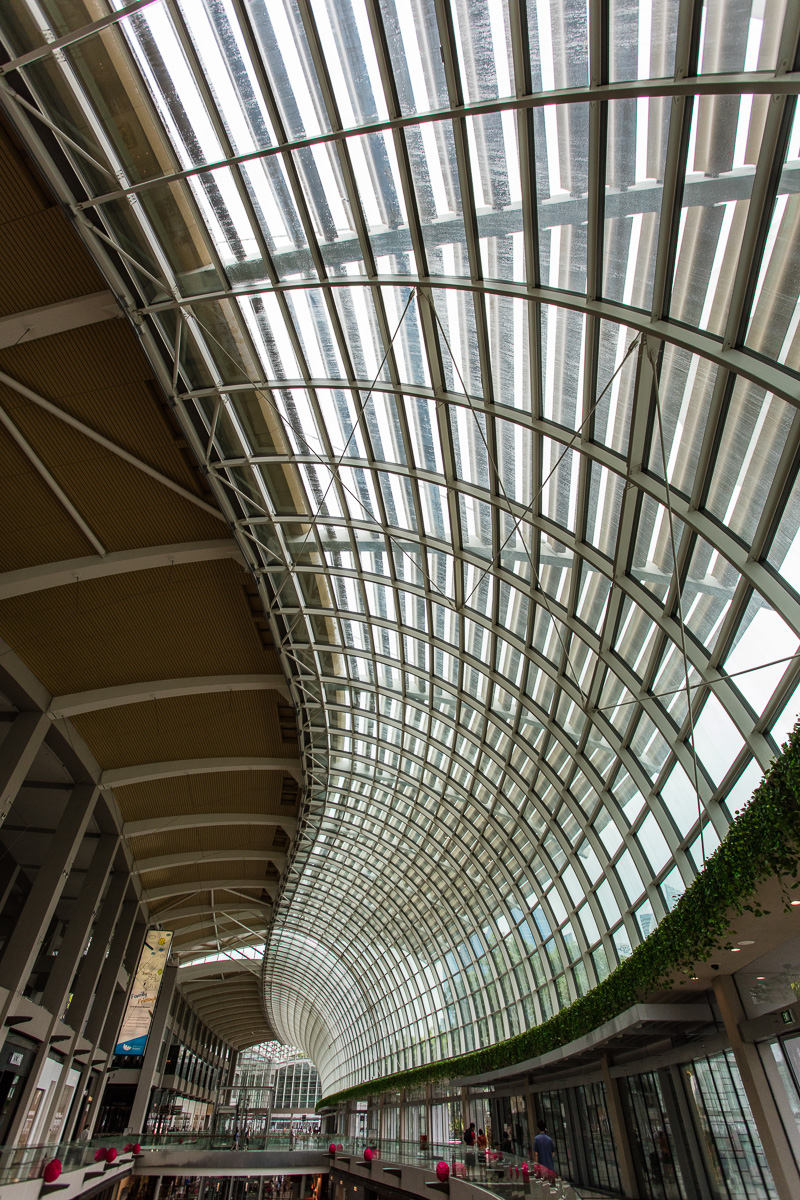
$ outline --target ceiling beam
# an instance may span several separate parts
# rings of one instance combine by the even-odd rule
[[[0,318],[0,350],[63,332],[123,316],[122,311],[113,293],[109,289],[17,313]]]
[[[256,1015],[259,1024],[266,1024],[257,989],[257,981],[251,977],[254,986],[246,991],[239,989],[236,981],[228,982],[221,980],[212,981],[209,986],[201,986],[199,990],[192,984],[187,985],[186,991],[204,1012],[211,1013],[230,1024]]]
[[[49,715],[57,718],[68,717],[91,711],[149,701],[204,694],[245,691],[279,691],[284,698],[289,699],[289,691],[284,676],[276,674],[233,674],[225,676],[188,677],[184,679],[164,679],[97,689],[54,697],[48,709]]]
[[[196,1004],[204,1019],[214,1020],[230,1028],[237,1027],[252,1030],[254,1025],[267,1026],[266,1022],[258,1000],[254,998],[244,998],[238,1003],[226,1005],[222,999],[218,1004],[211,1005],[202,1001]],[[190,999],[196,1000],[190,993]]]
[[[133,765],[103,771],[99,785],[103,789],[116,788],[187,775],[248,771],[281,771],[291,774],[299,783],[301,779],[301,765],[299,759],[245,756],[230,756],[177,760]]]
[[[114,11],[94,21],[69,32],[54,40],[43,44],[11,60],[0,67],[0,75],[4,75],[44,58],[64,47],[85,39],[114,24],[154,2],[154,0],[133,0],[122,9]]]
[[[181,866],[230,861],[244,861],[271,862],[280,869],[285,868],[287,857],[284,852],[239,847],[229,849],[202,851],[190,851],[165,854],[134,861],[134,867],[141,874],[146,872]]]
[[[226,879],[202,879],[185,882],[177,882],[143,890],[142,897],[149,904],[161,899],[207,891],[224,891],[244,889],[256,889],[266,891],[274,901],[275,884],[261,879],[237,877]],[[160,913],[155,913],[154,919],[160,920]]]
[[[192,919],[204,916],[211,916],[212,910],[211,905],[191,905],[184,908],[169,908],[157,913],[158,922],[162,923],[167,922],[174,926],[175,922],[183,918]],[[269,908],[256,899],[249,903],[225,903],[225,915],[236,913],[243,914],[247,913],[263,919]],[[186,928],[176,928],[176,936],[186,932]]]
[[[202,977],[183,981],[179,980],[179,984],[197,1001],[203,1003],[207,1010],[218,1010],[232,1014],[234,1006],[242,1007],[257,1006],[263,1021],[263,1012],[260,1007],[258,980],[250,973],[235,973],[225,979],[219,978]],[[260,963],[255,963],[256,968],[260,968]],[[180,968],[181,974],[185,968]]]
[[[222,973],[226,975],[237,975],[251,972],[250,968],[242,961],[236,961],[229,959],[225,961],[203,964],[190,964],[179,967],[178,978],[179,986],[186,983],[203,981],[212,979]],[[250,962],[258,965],[257,960],[250,960]]]
[[[211,935],[202,942],[225,943],[225,951],[235,952],[243,946],[259,944],[264,941],[266,934],[266,922],[269,916],[266,910],[262,911],[261,918],[265,923],[265,929],[259,934],[247,934],[239,937],[242,927],[235,918],[213,910],[209,907],[205,912],[205,918],[191,925],[174,928],[175,947],[181,954],[192,953],[191,946],[177,946],[178,940],[184,941],[192,935],[206,931]],[[166,923],[174,925],[174,918]]]
[[[71,414],[5,372],[0,371],[0,382],[20,394],[30,401],[130,465],[220,521],[226,522],[226,518],[219,508],[204,499],[170,477],[152,467]]]
[[[243,813],[214,812],[216,813],[184,813],[167,816],[160,816],[124,823],[123,834],[128,839],[162,832],[212,827],[221,825],[240,826],[278,827],[284,829],[291,839],[297,831],[297,819],[293,817],[258,812]]]
[[[199,562],[232,559],[244,566],[240,549],[234,540],[228,538],[143,548],[48,563],[0,574],[0,600],[76,583],[142,570],[154,569]]]
[[[101,558],[106,557],[107,551],[97,536],[29,442],[2,406],[0,406],[0,423],[6,430],[41,478]],[[0,371],[0,383],[3,377]]]

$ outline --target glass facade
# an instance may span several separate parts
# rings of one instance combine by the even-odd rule
[[[0,31],[8,58],[32,53],[11,74],[57,130],[50,150],[28,138],[122,300],[255,576],[297,705],[305,782],[303,820],[265,949],[264,1000],[274,1030],[318,1064],[323,1093],[492,1043],[540,1021],[586,992],[658,924],[725,833],[797,714],[800,567],[797,398],[800,316],[797,294],[800,121],[782,42],[794,17],[785,0],[642,0],[596,7],[566,0],[157,0],[88,32],[93,6],[21,0],[0,12]],[[607,1138],[601,1099],[588,1086],[578,1099],[600,1148]],[[713,1131],[711,1068],[692,1077]]]
[[[686,1067],[686,1076],[691,1090],[707,1171],[717,1194],[724,1200],[772,1200],[777,1196],[765,1158],[761,1142],[732,1052],[728,1051],[710,1058],[698,1060]]]
[[[274,1095],[273,1110],[294,1110],[312,1113],[321,1095],[318,1073],[312,1064],[306,1060],[301,1060],[278,1067],[273,1076]]]
[[[633,1149],[638,1180],[642,1195],[649,1200],[687,1200],[690,1194],[675,1152],[675,1138],[684,1136],[681,1131],[673,1129],[667,1112],[662,1082],[656,1071],[630,1077],[626,1081]]]

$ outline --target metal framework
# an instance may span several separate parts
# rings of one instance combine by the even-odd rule
[[[91,3],[74,29],[37,0],[13,0],[0,15],[9,64],[1,70],[0,101],[80,230],[143,343],[261,591],[299,713],[305,786],[303,819],[274,909],[263,965],[266,1011],[275,1030],[319,1066],[323,1092],[498,1040],[544,1018],[587,990],[652,929],[691,880],[743,804],[797,714],[800,679],[800,303],[798,297],[800,141],[797,4],[719,0],[636,0],[622,7],[599,0],[170,0],[134,5]]]

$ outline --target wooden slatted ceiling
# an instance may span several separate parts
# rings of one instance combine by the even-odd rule
[[[252,579],[234,560],[220,560],[141,571],[68,585],[0,602],[0,633],[54,695],[170,678],[240,674],[281,674]],[[206,486],[177,429],[130,326],[119,318],[0,350],[0,368],[198,496],[209,499]],[[0,386],[1,404],[108,552],[227,537],[226,525],[135,469],[10,389]],[[103,767],[211,756],[293,757],[297,749],[292,709],[274,692],[188,696],[100,710],[73,718],[76,728]],[[59,207],[0,122],[0,316],[97,292],[106,286]],[[7,433],[0,429],[0,572],[95,554],[93,547]],[[195,863],[145,873],[146,887],[237,878],[265,919],[270,909],[264,883],[279,879],[274,866],[265,860],[203,861],[204,852],[286,848],[286,833],[277,827],[223,825],[132,838],[133,853],[139,858],[192,852]],[[262,812],[296,816],[297,783],[275,771],[174,778],[120,788],[117,797],[125,820],[193,813]],[[187,947],[213,939],[212,895],[205,889],[154,903],[155,913],[183,904],[196,912],[178,923],[187,931],[177,942]],[[265,1031],[255,976],[217,982],[217,1002],[230,986],[245,991],[261,1041]],[[228,891],[214,889],[217,907],[243,902]]]
[[[198,755],[198,742],[201,738],[203,757],[239,755],[281,757],[293,752],[282,739],[278,718],[278,695],[273,691],[224,692],[142,702],[131,706],[104,709],[74,717],[73,724],[91,745],[103,768],[121,767],[134,762],[151,762],[169,759],[186,759]],[[214,637],[214,630],[207,630],[206,636]]]
[[[167,819],[172,815],[186,813],[249,812],[291,816],[296,806],[281,804],[282,782],[286,777],[277,772],[239,772],[226,774],[187,776],[132,785],[119,790],[118,800],[127,821],[142,820],[162,815]]]
[[[258,976],[252,973],[243,974],[221,979],[192,981],[181,984],[181,990],[201,1018],[239,1049],[276,1037],[265,1022],[260,1001],[260,986]]]
[[[274,827],[252,826],[244,828],[237,826],[213,826],[208,828],[185,830],[166,830],[132,839],[137,859],[145,859],[161,855],[178,853],[188,848],[195,850],[200,857],[204,852],[229,850],[241,846],[245,837],[249,849],[267,852],[271,850],[281,853],[285,852],[286,841],[283,832]]]
[[[211,897],[210,890],[196,892],[193,896],[179,897],[169,902],[161,902],[160,911],[165,912],[168,906],[170,927],[177,927],[180,923],[198,922],[203,918],[196,914],[196,910],[210,903]],[[245,900],[228,889],[218,889],[218,904],[221,910],[234,911],[237,906],[251,905],[251,913],[265,912],[268,906],[261,903],[258,897],[250,895]],[[251,925],[254,918],[243,917],[244,922]],[[185,915],[182,910],[189,910]]]
[[[185,564],[78,583],[0,602],[0,621],[7,641],[25,658],[20,646],[28,646],[28,663],[54,695],[156,679],[236,673],[279,673],[278,658],[262,646],[243,594],[244,569],[230,559],[213,562]],[[74,653],[79,646],[91,647],[91,655]]]
[[[77,296],[94,293],[105,288],[105,282],[83,249],[62,210],[53,204],[35,209],[35,189],[29,189],[21,207],[29,209],[15,218],[2,219],[8,212],[9,200],[14,203],[10,187],[2,198],[6,203],[0,211],[0,252],[2,256],[4,280],[0,302],[0,316],[44,306]],[[0,179],[8,169],[8,144],[0,133]],[[58,262],[58,271],[52,268]]]
[[[94,549],[5,429],[0,428],[0,567],[3,571],[19,569],[60,559],[72,559],[95,553]]]
[[[124,319],[118,318],[67,331],[1,350],[3,369],[16,380],[47,398],[56,405],[202,498],[212,500],[196,467],[190,466],[183,439],[168,421],[166,402],[154,384],[150,370]],[[55,415],[35,406],[20,394],[3,391],[3,402],[26,433],[30,432],[45,449],[59,449],[59,434],[68,428]],[[209,531],[218,529],[221,523],[189,505],[189,510],[206,523]],[[90,446],[94,452],[106,454],[78,432],[71,431],[76,446]],[[136,424],[143,426],[141,439],[131,426],[130,413],[136,413]],[[181,507],[188,502],[173,493],[171,503]]]
[[[237,862],[231,860],[206,862],[198,855],[196,863],[168,867],[147,873],[146,887],[155,889],[166,885],[190,883],[198,881],[230,880],[233,876],[253,882],[247,886],[259,887],[265,882],[273,882],[278,876],[271,863],[248,860]],[[204,882],[204,888],[208,891],[208,884]]]

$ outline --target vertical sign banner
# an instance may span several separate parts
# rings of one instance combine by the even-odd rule
[[[137,968],[131,993],[114,1054],[138,1056],[144,1053],[159,990],[169,955],[173,932],[151,930],[148,934]]]

